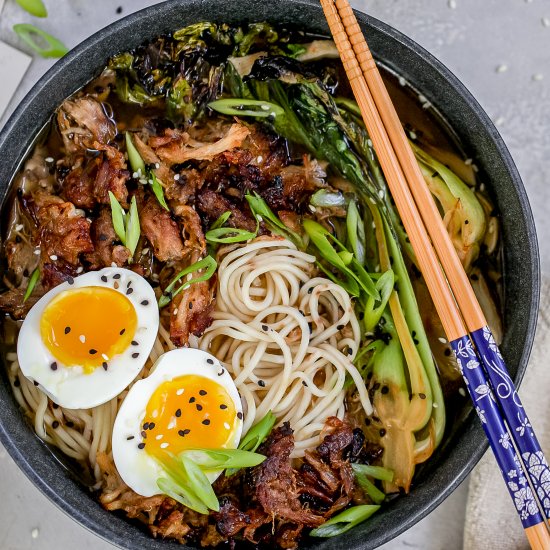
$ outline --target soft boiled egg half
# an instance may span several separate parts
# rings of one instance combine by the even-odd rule
[[[158,333],[159,315],[154,290],[144,278],[130,270],[118,268],[107,268],[102,270],[86,273],[57,286],[44,295],[29,311],[19,334],[17,352],[20,367],[24,375],[39,386],[57,404],[70,409],[91,408],[109,401],[125,389],[140,372],[150,353]]]
[[[138,494],[149,497],[160,493],[157,481],[164,473],[160,463],[168,456],[176,456],[187,449],[237,449],[241,436],[243,421],[242,405],[237,389],[231,377],[216,358],[204,351],[188,348],[180,348],[165,353],[157,361],[148,377],[137,382],[132,386],[120,408],[114,425],[112,441],[113,457],[117,470],[125,483]],[[212,483],[220,472],[208,472],[207,476]]]

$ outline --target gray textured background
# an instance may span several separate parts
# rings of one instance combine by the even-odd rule
[[[550,203],[550,186],[547,181],[550,161],[550,0],[352,0],[352,5],[394,26],[417,41],[447,65],[466,85],[496,123],[512,153],[522,176],[533,208],[538,231],[543,273],[550,271],[550,217],[546,211]],[[72,548],[106,550],[113,548],[85,531],[57,510],[29,483],[0,446],[0,550],[63,550]],[[62,39],[70,47],[117,18],[156,2],[148,0],[45,0],[51,16],[37,24]],[[464,483],[446,502],[417,526],[383,548],[390,549],[461,550],[467,483]],[[11,0],[7,0],[0,19],[0,39],[24,49],[10,29],[14,23],[34,21]],[[34,83],[53,62],[36,58],[0,125]],[[115,13],[118,6],[123,8],[122,14]]]

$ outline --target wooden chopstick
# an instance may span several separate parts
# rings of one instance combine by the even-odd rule
[[[487,373],[479,365],[489,366],[496,361],[496,367],[506,369],[466,275],[444,227],[438,210],[425,183],[374,61],[347,0],[320,0],[349,80],[391,191],[437,310],[460,364],[460,353],[466,349],[464,363],[477,365],[463,370],[473,400],[479,399],[474,390],[482,383],[489,395],[494,396],[493,390],[487,380]],[[505,425],[502,412],[510,425],[509,414],[524,410],[512,398],[513,406],[497,392],[500,408],[491,406],[491,398],[484,404],[489,411],[485,411],[484,428],[504,476],[509,466],[521,466],[534,491],[540,489],[540,484],[533,477],[512,446],[499,443],[505,433],[516,443],[515,433]],[[550,548],[550,537],[544,516],[538,512],[527,518],[521,517],[532,548]],[[451,293],[429,240],[423,223],[427,226],[442,263],[446,268],[447,277],[457,290],[461,284],[467,288],[461,298],[461,311],[456,307],[455,298]],[[532,436],[524,447],[529,454],[522,458],[540,458],[543,470],[547,465],[533,432]],[[423,203],[420,216],[408,185],[412,188],[416,200]],[[462,314],[467,321],[471,336],[463,325]],[[512,381],[507,377],[513,394],[517,396]],[[433,220],[440,230],[430,228]],[[404,171],[415,184],[408,182]],[[509,490],[514,498],[512,487],[508,484]],[[494,386],[499,389],[498,381]],[[477,349],[473,349],[472,340]]]

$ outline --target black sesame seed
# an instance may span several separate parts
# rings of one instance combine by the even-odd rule
[[[389,391],[389,387],[387,386],[383,386],[381,389],[381,393],[383,394],[387,394]]]
[[[265,381],[261,380],[258,380],[258,385],[261,387],[265,387],[266,383],[265,385]]]
[[[240,421],[243,417],[243,416],[242,412],[238,412],[237,415],[237,417]]]
[[[149,430],[153,430],[155,428],[155,424],[156,423],[152,422],[150,423],[149,424],[148,430],[149,428]]]
[[[344,325],[340,324],[341,325],[337,325],[337,330],[339,330],[339,331],[343,329],[344,327]]]
[[[262,329],[263,331],[267,331],[269,327],[268,326],[264,324],[263,326],[262,324]]]
[[[103,282],[107,282],[108,280],[108,279],[104,274],[103,276],[102,274],[101,279]]]
[[[366,426],[370,426],[371,424],[371,420],[369,418],[365,418],[365,424]]]
[[[68,421],[67,420],[66,425],[68,428],[72,428],[74,427],[74,423],[72,421]]]
[[[103,362],[102,365],[103,368],[106,372],[108,369],[108,364],[107,362]]]
[[[143,443],[139,443],[138,445],[138,449],[144,449],[145,447],[145,443],[141,442]]]
[[[147,435],[146,431],[142,431],[141,434],[142,438],[144,438],[144,440],[147,436]]]
[[[141,300],[141,305],[145,306],[149,305],[149,301],[147,300],[143,300],[142,302]]]
[[[69,285],[73,285],[74,283],[74,278],[70,276],[69,276],[67,280],[67,281]]]
[[[189,302],[188,307],[190,310],[193,309],[193,303],[191,302]]]
[[[14,385],[15,387],[19,387],[20,386],[20,382],[19,378],[16,377],[14,380]]]
[[[222,376],[224,374],[225,370],[222,368],[220,372],[216,374],[219,376]]]
[[[134,353],[130,356],[135,359],[139,357],[140,354],[137,351],[136,353]]]
[[[191,430],[189,429],[184,429],[183,431],[185,435],[189,434]]]
[[[52,406],[53,409],[55,410],[59,408],[59,407],[60,406],[55,403],[53,403]]]
[[[64,332],[66,335],[70,333],[71,331],[71,329],[68,325],[66,328],[65,326]]]
[[[91,355],[95,355],[97,352],[97,350],[96,350],[92,348],[92,349],[89,350],[89,354]]]
[[[36,386],[39,386],[39,383],[36,381],[35,381],[32,383]]]
[[[207,363],[211,365],[215,364],[214,363],[214,362],[213,360],[209,358],[208,360],[207,358]]]
[[[176,418],[177,417],[181,417],[182,411],[181,413],[181,409],[177,409],[175,413]]]
[[[199,393],[202,397],[203,396],[207,395],[207,392],[204,390],[200,390]]]
[[[143,424],[143,430],[147,430],[149,427],[149,423],[147,422]]]
[[[381,437],[384,437],[386,433],[386,430],[382,428],[383,429],[380,429],[379,433]]]
[[[104,234],[100,234],[99,237],[99,241],[105,242],[108,238],[108,236]]]
[[[420,398],[421,399],[426,399],[426,395],[424,393],[420,393],[418,394]]]
[[[126,329],[124,327],[120,332],[119,334],[122,335],[125,333]]]
[[[208,425],[210,424],[210,420],[208,419],[204,419],[202,422],[203,425]]]
[[[179,430],[178,433],[179,436],[184,437],[185,435],[185,434],[184,430]]]
[[[127,439],[129,441],[133,440],[135,437],[136,436],[130,435],[132,436],[128,436]]]
[[[360,312],[359,315],[359,320],[363,320],[364,318],[364,312]]]
[[[58,428],[60,424],[59,421],[55,420],[52,424],[52,428],[55,429],[57,429]]]
[[[134,289],[130,287],[130,288],[127,289],[126,294],[127,295],[129,295],[133,293]]]
[[[448,348],[446,348],[444,352],[444,355],[448,357],[449,356],[451,355],[451,350]]]
[[[221,404],[220,407],[220,409],[224,410],[227,409],[227,405],[223,404]]]
[[[307,382],[304,380],[302,380],[302,385],[305,387],[307,387]]]
[[[137,341],[133,340],[131,341],[131,345],[136,346],[138,346],[139,345]]]
[[[312,287],[308,289],[308,294],[311,294],[313,291],[313,287]]]
[[[132,282],[131,280],[127,282],[127,288],[129,288],[131,286]]]
[[[198,411],[202,411],[203,408],[202,405],[198,404],[196,404],[196,408]]]
[[[52,362],[50,366],[50,367],[52,371],[56,371],[58,367],[57,362]]]
[[[381,384],[377,382],[373,385],[373,390],[377,391],[380,388]]]
[[[121,275],[119,273],[115,273],[117,274],[113,275],[113,279],[120,279]]]
[[[196,398],[194,397],[192,397],[189,399],[189,403],[194,403],[196,400]]]
[[[353,350],[352,347],[348,346],[347,353],[348,355],[352,355],[353,354]]]

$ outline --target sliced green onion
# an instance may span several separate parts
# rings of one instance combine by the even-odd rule
[[[13,26],[14,32],[36,52],[43,57],[48,58],[58,58],[63,56],[68,52],[68,48],[58,39],[31,24],[17,24]],[[35,35],[44,41],[49,47],[45,48],[41,47],[36,41],[34,37]]]
[[[165,210],[170,211],[165,199],[164,192],[163,188],[160,181],[152,171],[151,175],[152,181],[152,189],[159,203]]]
[[[40,17],[45,18],[48,14],[46,7],[44,5],[42,0],[16,0],[17,4],[30,14],[36,17]]]
[[[116,234],[121,242],[126,246],[126,239],[125,218],[126,214],[124,210],[112,192],[108,191],[111,206],[113,226]]]
[[[141,170],[141,175],[145,176],[146,170],[145,164],[134,144],[130,133],[126,132],[125,136],[127,153],[129,162],[133,172],[140,172]]]
[[[135,194],[132,198],[129,213],[127,216],[126,233],[126,242],[125,246],[129,249],[132,256],[133,256],[140,238],[140,223]]]
[[[310,531],[310,536],[327,538],[336,536],[344,533],[371,517],[380,507],[380,505],[358,505],[350,508],[332,518],[317,528]]]
[[[209,512],[208,508],[203,504],[199,498],[190,491],[183,485],[174,483],[174,481],[168,478],[162,478],[157,479],[157,485],[160,491],[171,498],[185,506],[201,514],[207,515]]]
[[[352,467],[356,475],[361,474],[371,477],[378,480],[390,482],[393,481],[394,474],[392,470],[379,466],[375,466],[360,464],[352,463]]]
[[[290,240],[300,248],[304,247],[303,241],[300,235],[288,228],[273,212],[259,194],[255,192],[254,195],[247,194],[245,197],[253,214],[258,222],[264,221],[271,231]]]
[[[38,281],[40,276],[40,272],[38,268],[36,268],[31,275],[23,298],[23,302],[26,302],[27,300],[31,295]]]
[[[213,223],[211,224],[210,229],[216,229],[222,227],[227,221],[230,217],[231,216],[231,212],[230,211],[226,211]]]
[[[278,105],[265,101],[251,99],[231,98],[227,98],[214,101],[208,104],[210,108],[223,114],[234,116],[250,116],[262,118],[266,118],[270,116],[284,115],[284,109]]]
[[[257,466],[267,458],[263,455],[238,449],[193,449],[185,451],[180,455],[190,459],[204,470],[216,470],[228,468],[244,468]]]
[[[251,232],[243,229],[226,227],[221,227],[219,228],[210,230],[205,234],[205,238],[208,243],[214,243],[227,244],[247,241],[256,237],[257,232]]]
[[[159,300],[159,308],[165,307],[175,296],[195,283],[208,280],[214,273],[217,267],[217,264],[213,257],[209,255],[197,262],[189,266],[178,273],[166,288]],[[205,273],[202,275],[185,282],[177,289],[173,291],[174,287],[181,278],[191,273],[201,270],[201,269],[205,269]]]
[[[188,478],[190,487],[200,500],[210,509],[215,511],[219,511],[219,503],[215,493],[209,480],[199,466],[192,460],[181,454],[180,458],[184,471]]]
[[[255,452],[258,448],[269,435],[276,421],[276,416],[269,410],[261,420],[251,428],[249,430],[245,436],[241,441],[239,445],[239,449],[252,452]]]
[[[385,498],[385,493],[376,487],[368,478],[363,472],[354,470],[355,476],[357,482],[360,487],[364,492],[375,504],[379,504],[383,502]]]

